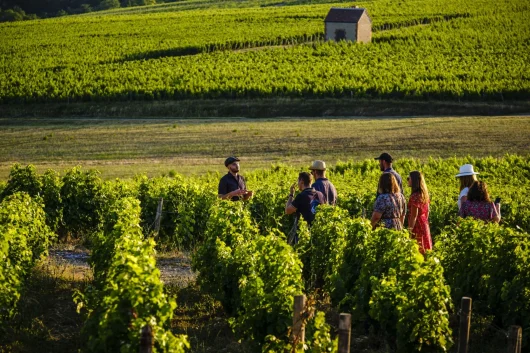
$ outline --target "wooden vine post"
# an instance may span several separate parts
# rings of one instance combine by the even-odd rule
[[[470,323],[472,307],[472,298],[467,297],[463,297],[461,301],[460,320],[459,332],[458,353],[467,353],[468,349],[470,329]]]
[[[160,230],[161,220],[162,213],[163,207],[163,198],[160,198],[159,201],[157,208],[155,219],[155,235],[157,236]]]
[[[508,353],[521,353],[522,349],[522,328],[519,326],[510,326],[508,337]]]
[[[306,302],[306,298],[305,295],[299,295],[294,297],[294,307],[293,324],[291,334],[291,342],[296,345],[296,344],[305,342],[305,326],[303,321],[302,314],[304,310]]]
[[[351,326],[351,314],[341,313],[339,318],[338,341],[338,353],[350,353]]]
[[[150,325],[146,325],[142,328],[140,342],[140,347],[139,352],[142,353],[151,353],[153,352],[154,340],[153,333],[152,329]]]

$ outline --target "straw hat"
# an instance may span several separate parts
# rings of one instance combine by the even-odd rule
[[[461,166],[459,170],[459,173],[455,176],[458,177],[467,176],[479,174],[478,172],[474,172],[473,167],[471,164],[466,164],[462,166]]]
[[[320,170],[324,171],[326,170],[326,166],[325,162],[320,160],[317,160],[313,162],[309,169],[312,170]]]

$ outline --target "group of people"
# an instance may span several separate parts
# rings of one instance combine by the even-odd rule
[[[302,216],[310,225],[314,219],[316,211],[316,207],[321,204],[325,204],[336,205],[337,199],[337,192],[335,187],[326,177],[326,165],[324,161],[317,160],[309,167],[310,172],[301,172],[298,177],[297,182],[290,186],[290,193],[285,208],[285,214],[292,214],[296,212],[297,216]],[[247,190],[245,180],[243,176],[239,174],[240,168],[240,160],[236,157],[228,157],[225,161],[225,166],[229,172],[221,178],[218,187],[218,198],[235,201],[240,200],[249,200],[253,195],[253,191]],[[297,188],[300,191],[295,198],[294,195]]]
[[[429,210],[430,199],[424,176],[421,172],[417,171],[410,172],[406,182],[411,189],[411,195],[407,203],[404,195],[402,181],[402,177],[392,168],[393,160],[391,155],[387,153],[383,153],[375,159],[379,161],[380,169],[383,172],[379,180],[377,194],[371,219],[372,228],[375,229],[379,223],[387,228],[399,230],[404,229],[405,217],[408,213],[408,229],[415,238],[422,253],[428,250],[432,249],[432,242],[428,218],[429,218]]]
[[[417,171],[410,172],[407,178],[407,184],[411,189],[411,194],[407,203],[403,190],[402,178],[393,168],[393,157],[387,153],[383,153],[377,158],[382,173],[379,179],[377,194],[371,219],[373,230],[379,225],[391,229],[404,230],[406,214],[409,231],[417,241],[421,252],[432,249],[432,242],[429,225],[430,197],[423,173]],[[290,188],[290,192],[285,207],[285,214],[295,214],[302,217],[310,226],[314,219],[317,206],[321,204],[337,205],[337,192],[335,187],[326,177],[326,166],[325,161],[315,160],[309,168],[310,172],[300,172],[297,181]],[[460,179],[460,193],[458,200],[459,216],[464,217],[471,217],[487,221],[500,222],[500,199],[491,202],[485,182],[478,181],[472,165],[466,164],[461,167],[456,177]],[[229,157],[224,161],[229,172],[219,181],[218,196],[223,199],[238,200],[249,200],[253,195],[253,191],[247,190],[244,177],[239,174],[240,168],[238,157]],[[300,192],[295,196],[296,188]]]
[[[377,195],[371,220],[373,229],[380,223],[387,228],[403,230],[405,222],[405,216],[408,215],[407,219],[408,229],[416,239],[422,253],[432,248],[432,241],[429,224],[430,198],[424,175],[418,171],[411,171],[407,178],[407,183],[411,190],[411,194],[407,203],[404,196],[401,176],[392,168],[393,159],[387,152],[374,159],[379,160],[382,175],[379,180]],[[486,183],[476,179],[477,174],[471,164],[466,164],[461,167],[456,177],[460,179],[460,193],[458,199],[459,217],[471,217],[485,221],[500,222],[500,201],[499,197],[492,203],[488,192]]]

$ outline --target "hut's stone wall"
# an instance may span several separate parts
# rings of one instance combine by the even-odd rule
[[[364,14],[360,19],[358,23],[357,40],[358,42],[362,42],[367,43],[371,41],[372,35],[372,31],[371,24],[370,20],[366,14]]]
[[[341,30],[345,31],[345,40],[356,41],[357,39],[357,23],[345,23],[327,22],[326,25],[326,41],[331,40],[335,40],[337,30]]]

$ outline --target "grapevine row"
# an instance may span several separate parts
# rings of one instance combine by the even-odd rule
[[[50,169],[40,176],[33,166],[14,165],[6,184],[0,183],[0,200],[19,191],[27,192],[31,197],[42,197],[48,226],[61,236],[82,237],[100,228],[109,204],[122,197],[134,197],[141,201],[141,224],[146,234],[152,231],[160,198],[165,200],[159,236],[159,245],[189,249],[202,242],[209,216],[207,212],[215,200],[220,175],[212,174],[207,176],[186,178],[182,176],[149,178],[141,176],[131,180],[103,181],[98,172],[93,170],[86,171],[79,167],[68,170],[62,175]],[[466,158],[432,159],[424,162],[412,159],[400,159],[394,168],[403,175],[413,170],[420,170],[425,176],[431,196],[430,226],[435,239],[447,225],[456,222],[458,211],[456,201],[458,185],[455,175],[460,165],[471,163],[480,173],[481,180],[486,181],[491,195],[503,197],[502,212],[503,223],[510,227],[530,231],[530,202],[524,195],[529,194],[530,159],[524,156],[508,155],[502,158]],[[277,228],[286,233],[291,229],[293,219],[283,212],[290,185],[297,178],[298,168],[278,166],[269,170],[244,173],[249,189],[255,190],[255,197],[246,205],[263,234]],[[372,161],[339,163],[330,169],[330,178],[338,189],[338,205],[354,217],[369,215],[373,207],[374,197],[380,172],[378,165]],[[410,191],[406,188],[405,193],[407,197]]]
[[[3,199],[0,203],[0,329],[7,323],[9,318],[14,315],[25,283],[35,263],[43,256],[47,255],[48,247],[54,239],[54,235],[46,224],[46,217],[41,204],[33,199],[26,193],[18,192]]]
[[[160,273],[156,266],[155,253],[155,241],[151,238],[145,239],[140,226],[140,209],[138,200],[126,198],[117,201],[111,208],[102,231],[92,234],[91,239],[93,246],[90,262],[94,273],[94,281],[83,293],[77,292],[75,298],[79,311],[83,311],[86,316],[83,334],[85,340],[84,351],[89,352],[116,351],[133,353],[139,351],[142,329],[146,326],[150,326],[153,332],[155,346],[154,352],[184,352],[189,346],[186,336],[175,336],[170,329],[170,324],[176,305],[175,300],[165,295],[163,284],[160,279]]]

